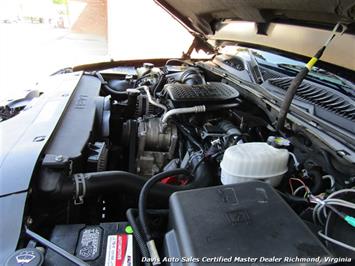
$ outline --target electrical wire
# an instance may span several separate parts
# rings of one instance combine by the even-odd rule
[[[139,198],[139,220],[141,224],[143,232],[146,238],[146,240],[151,240],[152,238],[147,224],[146,209],[146,204],[148,196],[149,191],[152,186],[159,181],[167,177],[172,176],[182,175],[186,176],[190,176],[190,172],[183,168],[179,168],[181,169],[176,169],[168,171],[163,172],[155,175],[149,179],[148,180],[144,185],[140,193]]]
[[[346,193],[355,193],[355,189],[343,189],[339,190],[330,194],[325,201],[328,203],[335,203],[333,202],[340,204],[344,204],[339,206],[354,208],[355,208],[355,204],[341,199],[335,199],[333,198],[341,194]],[[324,216],[327,217],[327,213],[325,208],[324,207],[323,212]]]
[[[295,195],[295,191],[292,184],[292,181],[298,181],[306,191],[307,194],[310,193],[310,189],[309,188],[301,179],[297,178],[289,178],[289,184],[291,191],[292,195]]]
[[[156,84],[154,85],[153,90],[153,96],[155,97],[158,91],[158,89],[162,88],[162,86],[165,80],[166,80],[165,78],[165,74],[161,74]]]
[[[172,176],[182,175],[190,177],[190,172],[183,168],[179,168],[181,169],[176,169],[160,173],[150,178],[144,185],[140,193],[139,198],[138,204],[139,220],[142,228],[142,232],[145,238],[147,247],[150,255],[151,260],[153,265],[157,265],[160,264],[160,259],[155,243],[154,239],[153,239],[148,226],[147,212],[146,208],[148,195],[150,188],[159,181],[167,177]]]
[[[136,209],[129,208],[126,212],[126,216],[129,223],[132,226],[133,230],[133,234],[135,238],[142,256],[143,257],[149,257],[149,252],[145,243],[145,241],[142,235],[140,225],[138,220],[137,222],[138,210]],[[153,209],[151,210],[147,210],[148,213],[154,215],[166,215],[166,217],[169,213],[169,209]],[[150,263],[145,261],[144,265],[149,266],[152,264]]]
[[[299,163],[295,154],[291,152],[289,152],[289,154],[293,160],[294,162],[294,166],[297,171],[299,168],[300,163]]]
[[[351,216],[347,215],[336,208],[336,206],[344,207],[351,209],[355,209],[355,203],[354,203],[341,199],[333,198],[343,193],[355,193],[355,189],[342,189],[331,194],[325,199],[321,199],[315,196],[310,194],[309,197],[310,202],[316,204],[313,210],[312,216],[314,223],[317,223],[317,220],[320,224],[324,225],[323,219],[329,217],[327,212],[326,207],[335,213],[349,224],[355,227],[354,221],[355,219]],[[323,213],[323,218],[322,217]]]
[[[344,189],[338,190],[335,192],[331,193],[328,197],[329,198],[327,199],[332,198],[339,195],[339,194],[348,193],[355,193],[355,188],[352,188],[348,189]]]
[[[138,226],[138,224],[134,215],[134,210],[130,208],[130,209],[127,210],[126,214],[129,224],[132,226],[133,230],[133,234],[135,238],[141,253],[142,257],[149,257],[149,252],[145,244],[145,242],[140,229]],[[151,264],[146,262],[145,265],[148,266]]]
[[[178,130],[187,138],[189,142],[193,144],[197,147],[199,151],[203,152],[204,148],[203,147],[193,136],[190,130],[186,128],[186,127],[179,123],[174,120],[172,120],[175,124],[176,125]]]
[[[325,175],[321,177],[323,178],[321,179],[329,179],[330,181],[330,190],[333,190],[335,185],[335,180],[333,176],[331,175]]]
[[[324,239],[336,245],[355,252],[355,247],[349,245],[343,242],[333,238],[327,235],[328,233],[328,229],[330,214],[327,213],[326,208],[330,209],[331,211],[352,226],[355,227],[355,218],[351,216],[347,215],[341,211],[340,211],[335,207],[339,206],[352,209],[355,209],[355,203],[354,203],[341,199],[334,198],[344,193],[355,193],[355,189],[343,189],[332,193],[325,199],[321,199],[315,196],[310,194],[309,197],[310,202],[316,204],[315,208],[314,206],[312,217],[315,224],[318,219],[318,223],[324,224],[322,217],[322,213],[326,220],[325,233],[321,231],[318,232],[318,235]]]
[[[326,240],[344,248],[348,249],[354,252],[355,252],[355,247],[349,245],[345,243],[330,237],[324,234],[320,231],[318,231],[318,235]]]
[[[294,190],[293,195],[296,196],[298,192],[302,190],[302,189],[305,190],[305,193],[303,197],[306,197],[308,193],[309,189],[307,186],[301,185],[303,186],[301,186]]]

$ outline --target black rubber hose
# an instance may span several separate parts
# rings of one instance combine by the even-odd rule
[[[151,236],[147,221],[146,212],[148,193],[153,186],[159,181],[167,177],[179,175],[190,176],[190,172],[187,170],[182,168],[180,169],[175,169],[173,170],[160,173],[150,178],[144,185],[140,193],[138,207],[139,205],[139,220],[141,224],[143,233],[145,236],[147,242],[151,240],[152,240],[152,236]]]
[[[192,135],[191,131],[189,130],[184,126],[176,122],[175,123],[175,124],[180,132],[193,144],[200,150],[202,151],[205,149],[200,144]],[[174,121],[173,119],[172,121]]]
[[[238,103],[224,104],[219,104],[208,106],[206,106],[206,112],[209,111],[217,111],[221,109],[226,109],[238,107],[240,105],[239,101]]]
[[[162,90],[163,86],[164,85],[166,80],[165,75],[166,74],[162,74],[159,78],[158,82],[155,85],[153,91],[153,95],[156,96],[156,94]]]
[[[102,85],[104,90],[108,93],[111,94],[112,97],[116,99],[125,99],[129,96],[128,95],[127,91],[119,91],[112,89],[104,79],[100,73],[98,72],[94,72],[95,76],[99,79]]]
[[[292,206],[296,206],[294,207],[300,206],[304,206],[309,205],[309,203],[307,199],[300,197],[295,196],[285,193],[282,192],[277,190],[277,191],[283,199],[287,202]]]
[[[203,155],[201,157],[196,163],[193,167],[192,171],[192,175],[194,175],[197,170],[200,166],[206,159]]]
[[[333,32],[331,37],[316,53],[310,60],[301,70],[291,82],[291,83],[287,90],[278,115],[276,130],[280,131],[284,128],[284,124],[286,120],[287,114],[289,110],[290,106],[299,86],[305,78],[316,62],[320,59],[324,52],[327,46],[337,33]],[[337,24],[334,29],[335,30],[336,30],[339,24]]]
[[[126,212],[127,219],[130,225],[132,226],[133,230],[133,234],[135,238],[141,253],[142,257],[146,257],[146,258],[150,256],[149,252],[145,243],[143,236],[141,235],[140,228],[139,229],[137,222],[136,224],[136,219],[133,213],[134,210],[132,209],[128,209]],[[150,263],[145,263],[146,266],[150,265]]]
[[[296,93],[299,86],[304,79],[308,73],[309,71],[305,66],[291,82],[291,83],[289,87],[286,92],[281,108],[280,107],[277,123],[277,128],[276,126],[277,131],[279,131],[283,129],[287,114],[292,101]]]
[[[192,66],[193,68],[194,64],[189,63],[184,60],[180,59],[170,59],[166,61],[165,66],[169,65],[169,63],[174,62],[176,62],[181,64],[185,64],[189,66]]]
[[[62,183],[58,183],[55,191],[49,191],[47,195],[48,195],[55,199],[69,199],[84,194],[84,197],[90,197],[105,194],[123,192],[129,192],[130,195],[138,196],[142,188],[148,179],[132,173],[121,171],[103,171],[105,172],[100,172],[77,174],[73,176],[80,176],[84,181],[77,186],[77,181],[70,180],[69,178]],[[205,187],[213,183],[214,176],[208,169],[208,163],[202,163],[198,169],[197,169],[192,181],[188,184],[183,186],[178,186],[160,183],[158,183],[149,190],[149,197],[159,203],[164,203],[166,205],[171,194],[177,191],[189,190],[191,189]],[[85,193],[83,193],[83,182],[85,183]]]
[[[192,85],[200,84],[204,84],[205,82],[201,74],[198,70],[193,68],[189,68],[182,73],[180,77],[180,82],[185,84]]]
[[[310,189],[313,195],[317,195],[321,193],[323,190],[323,182],[321,170],[316,168],[314,168],[310,170],[309,169],[308,173],[310,176],[313,183],[313,185]]]

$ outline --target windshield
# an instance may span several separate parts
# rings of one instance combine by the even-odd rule
[[[269,65],[290,71],[292,73],[293,71],[295,76],[304,66],[306,62],[296,60],[283,56],[272,53],[254,49],[250,49],[255,58],[258,63],[262,65]],[[308,74],[308,76],[322,81],[331,83],[338,86],[344,87],[348,89],[354,89],[354,85],[352,82],[330,72],[315,66],[311,70]]]

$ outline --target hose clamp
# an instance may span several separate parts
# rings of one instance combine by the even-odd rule
[[[75,188],[74,205],[82,205],[84,202],[84,198],[86,194],[86,185],[85,176],[82,174],[77,174],[75,175],[74,176]]]

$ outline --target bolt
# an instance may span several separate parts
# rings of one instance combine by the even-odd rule
[[[347,155],[347,153],[346,152],[342,150],[338,150],[337,153],[339,156],[343,157]]]
[[[55,161],[60,162],[62,162],[64,159],[63,155],[59,155],[55,157]]]
[[[33,224],[33,219],[30,217],[29,216],[26,220],[26,224],[29,225]]]

